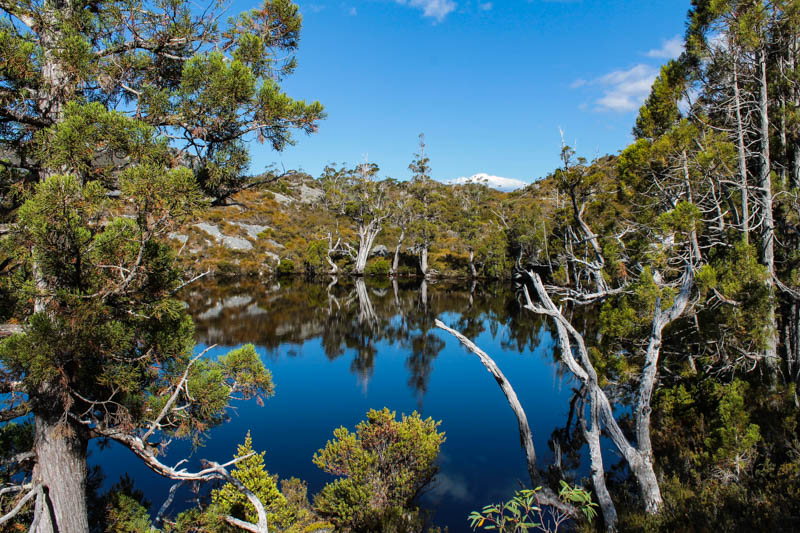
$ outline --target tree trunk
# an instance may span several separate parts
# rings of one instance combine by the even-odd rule
[[[446,331],[458,339],[464,347],[477,356],[485,367],[494,378],[500,387],[517,419],[520,438],[520,444],[525,454],[528,472],[533,486],[541,485],[542,481],[536,465],[536,456],[531,431],[526,414],[512,386],[493,359],[476,345],[460,333],[448,327],[441,320],[435,319],[435,326]]]
[[[471,275],[473,280],[477,278],[478,276],[477,270],[475,266],[474,259],[474,251],[472,247],[470,247],[469,250],[469,263]]]
[[[647,514],[655,514],[659,512],[663,502],[657,478],[654,471],[649,433],[635,448],[628,440],[615,418],[613,410],[607,396],[598,383],[597,374],[588,354],[583,337],[565,317],[551,299],[539,275],[529,272],[528,274],[544,307],[537,307],[531,300],[526,287],[525,291],[527,303],[526,308],[538,314],[544,314],[554,318],[559,341],[561,359],[574,375],[589,388],[598,409],[600,419],[606,427],[607,435],[627,462],[639,485],[641,497]],[[654,319],[653,331],[658,333],[657,343],[652,340],[648,348],[649,366],[646,362],[637,401],[636,414],[637,435],[641,435],[645,425],[649,430],[649,416],[651,408],[649,402],[656,374],[658,355],[656,344],[660,347],[660,335],[665,325],[676,319],[686,309],[693,284],[690,272],[686,272],[682,287],[673,304],[668,310],[658,312]],[[570,338],[575,340],[577,353],[580,363],[574,358]],[[655,308],[660,310],[660,299]]]
[[[405,237],[405,229],[401,229],[401,233],[399,238],[395,249],[392,267],[390,274],[397,277],[399,269],[399,262],[401,246],[403,241]]]
[[[420,253],[420,268],[423,276],[427,276],[428,270],[428,245],[423,243]]]
[[[651,459],[640,454],[638,460],[628,461],[630,467],[639,484],[640,494],[643,500],[643,505],[646,513],[651,514],[657,514],[663,505],[663,501],[660,490]]]
[[[607,487],[605,477],[605,472],[600,441],[601,431],[599,417],[599,400],[595,390],[590,395],[590,408],[591,428],[586,423],[584,415],[580,417],[583,433],[589,448],[590,456],[592,481],[595,492],[606,526],[606,530],[610,532],[616,531],[617,513],[614,504]]]
[[[800,187],[800,141],[797,137],[797,126],[793,125],[791,129],[789,143],[792,148],[792,162],[790,176],[790,188],[795,188]],[[796,68],[798,49],[798,36],[792,37],[792,44],[789,56],[789,70],[793,72]],[[793,83],[791,89],[791,104],[794,109],[800,108],[800,89],[797,83]]]
[[[45,487],[45,501],[44,510],[34,533],[89,533],[86,496],[87,464],[87,441],[82,435],[83,429],[59,423],[59,417],[36,415],[34,449],[38,461],[33,474],[33,481],[40,483]]]
[[[33,482],[41,484],[44,490],[41,515],[35,525],[34,533],[88,533],[89,529],[86,497],[87,465],[87,440],[83,429],[63,422],[60,415],[49,413],[35,413],[34,450],[37,462],[33,472]],[[36,105],[42,117],[51,124],[57,124],[62,120],[67,101],[73,97],[74,87],[61,61],[62,45],[59,38],[60,12],[67,15],[73,10],[72,1],[45,3],[41,12],[42,28],[40,34],[42,53],[42,74],[43,82],[36,97]],[[38,289],[45,295],[50,288],[42,276],[39,262],[33,262],[33,276]],[[43,182],[55,175],[62,173],[63,169],[44,166],[38,170],[39,181]],[[34,312],[46,312],[45,298],[40,295],[35,298]],[[45,389],[42,404],[48,403]],[[61,404],[57,401],[50,403]]]
[[[359,276],[363,275],[369,255],[372,249],[375,239],[380,232],[381,228],[376,226],[371,222],[365,226],[360,226],[358,231],[359,235],[359,246],[357,254],[354,273]]]
[[[766,50],[762,48],[759,52],[760,82],[759,100],[760,116],[760,160],[759,175],[762,218],[761,225],[762,264],[767,268],[768,274],[767,285],[771,297],[775,297],[774,234],[774,224],[772,204],[772,192],[770,154],[770,125],[768,103],[767,65]],[[774,304],[770,304],[767,313],[767,317],[771,330],[768,335],[764,358],[768,374],[773,381],[777,380],[778,363],[777,348],[777,339],[778,331]]]
[[[741,103],[738,79],[738,72],[737,63],[734,59],[733,65],[735,108],[735,112],[737,124],[737,136],[738,164],[740,184],[741,200],[741,228],[745,242],[749,241],[749,205],[747,175],[746,154],[744,136],[744,130],[741,113]]]

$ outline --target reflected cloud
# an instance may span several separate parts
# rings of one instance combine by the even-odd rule
[[[446,499],[463,502],[468,501],[472,499],[470,490],[467,481],[461,476],[455,474],[451,475],[441,471],[437,476],[431,488],[427,493],[427,496],[435,501]]]

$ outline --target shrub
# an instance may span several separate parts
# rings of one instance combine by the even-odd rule
[[[287,259],[283,259],[279,264],[276,271],[279,276],[285,276],[294,274],[295,270],[295,266],[293,262]]]
[[[440,424],[430,418],[423,420],[416,411],[409,416],[403,415],[400,421],[396,421],[396,413],[385,408],[381,411],[369,410],[366,420],[358,424],[354,434],[342,426],[334,431],[334,439],[314,455],[314,463],[326,472],[342,477],[331,483],[327,484],[315,498],[314,509],[318,514],[334,523],[338,530],[371,531],[411,531],[420,529],[419,511],[413,505],[413,500],[433,479],[438,469],[435,462],[445,435],[437,431]]]
[[[379,276],[384,277],[388,276],[389,271],[391,267],[390,263],[387,259],[379,258],[367,264],[365,271],[365,276]]]

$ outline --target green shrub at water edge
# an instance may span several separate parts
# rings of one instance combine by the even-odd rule
[[[389,260],[383,259],[382,257],[371,262],[366,266],[365,271],[365,276],[376,276],[374,277],[383,276],[383,277],[388,276],[388,274],[391,267]]]
[[[282,276],[295,274],[295,265],[291,260],[285,259],[281,261],[276,270],[277,275]]]

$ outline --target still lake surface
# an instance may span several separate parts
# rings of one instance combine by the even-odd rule
[[[193,451],[187,443],[172,443],[164,461],[172,465],[191,453],[188,469],[195,469],[203,458],[223,462],[229,460],[250,430],[256,450],[266,450],[266,468],[283,478],[298,477],[307,481],[310,497],[334,478],[312,465],[311,458],[332,436],[333,430],[340,425],[353,429],[370,408],[388,408],[402,414],[417,411],[440,422],[447,437],[440,454],[440,474],[420,502],[433,513],[435,524],[466,532],[469,512],[510,497],[521,484],[530,484],[515,418],[500,388],[477,358],[446,333],[434,327],[435,317],[463,333],[492,356],[513,385],[530,420],[540,467],[546,467],[554,461],[552,437],[556,431],[563,437],[575,430],[574,425],[566,431],[574,383],[555,363],[554,340],[544,320],[521,308],[512,285],[436,282],[339,279],[337,283],[315,283],[296,280],[198,283],[182,294],[196,323],[197,351],[216,344],[207,356],[216,357],[244,344],[252,343],[272,373],[276,394],[260,406],[254,401],[236,403],[229,422],[210,431],[203,447]],[[154,515],[166,498],[171,482],[153,473],[126,450],[114,445],[102,450],[93,447],[91,462],[102,465],[106,489],[127,472],[151,502]],[[192,505],[196,494],[181,488],[169,511],[171,515]],[[580,478],[582,453],[576,450],[575,461],[563,466]]]

